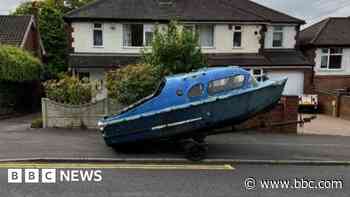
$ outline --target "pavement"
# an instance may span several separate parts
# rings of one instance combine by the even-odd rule
[[[146,166],[139,169],[128,168],[122,169],[101,169],[97,164],[96,168],[88,169],[83,170],[84,172],[99,171],[99,169],[102,180],[84,181],[80,178],[76,181],[72,182],[65,179],[61,181],[60,174],[70,172],[77,169],[57,169],[56,174],[56,183],[8,183],[7,178],[7,169],[0,169],[0,196],[17,197],[22,197],[49,196],[56,197],[60,196],[71,197],[108,197],[112,196],[125,197],[190,197],[194,196],[203,197],[262,197],[266,196],[275,197],[288,197],[286,196],[310,197],[314,196],[321,197],[335,196],[340,197],[348,197],[350,192],[350,166],[322,166],[248,165],[232,165],[233,168],[228,170],[217,170],[204,166],[200,169],[185,169],[186,165],[175,170],[170,170],[159,168],[155,165],[151,170]],[[329,184],[324,184],[326,180]],[[271,188],[273,184],[275,189]],[[277,185],[273,183],[277,181]],[[82,171],[78,166],[79,171]]]
[[[162,147],[158,144],[151,144],[141,147],[136,147],[131,150],[125,151],[115,150],[105,145],[101,135],[98,131],[90,130],[50,129],[30,129],[29,126],[31,119],[38,115],[32,115],[30,116],[0,121],[0,160],[37,159],[69,159],[78,160],[131,161],[146,161],[169,162],[173,161],[178,162],[184,162],[183,153],[170,146],[164,146]],[[212,136],[207,139],[209,148],[207,161],[224,161],[239,162],[244,161],[248,163],[260,162],[271,163],[267,161],[273,161],[277,163],[285,161],[301,162],[312,161],[317,162],[321,161],[328,162],[340,162],[344,164],[350,164],[350,137],[338,136],[310,135],[293,135],[271,134],[264,134],[251,132]]]
[[[319,114],[318,114],[316,119],[315,119],[310,123],[306,124],[302,127],[298,127],[298,133],[302,134],[323,135],[331,135],[346,136],[350,136],[350,121],[339,118],[337,118],[330,116]],[[309,115],[303,115],[306,116],[311,116]]]

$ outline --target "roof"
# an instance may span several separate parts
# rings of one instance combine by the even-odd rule
[[[102,54],[80,53],[74,53],[69,56],[69,64],[71,67],[82,68],[111,68],[118,67],[129,64],[136,63],[138,58],[139,57],[132,54]]]
[[[213,66],[222,65],[229,65],[250,66],[270,66],[274,67],[305,66],[310,66],[312,65],[304,56],[301,52],[296,50],[290,49],[279,49],[277,50],[265,50],[263,54],[213,54],[208,56],[208,63]]]
[[[328,45],[335,46],[339,46],[350,45],[350,17],[332,17],[319,22],[301,31],[300,36],[299,43],[302,45],[315,45],[324,46]]]
[[[302,53],[296,50],[289,49],[287,50],[265,50],[264,55],[258,54],[207,54],[208,64],[212,66],[239,65],[237,66],[273,66],[277,67],[292,66],[313,66],[302,54]],[[70,55],[69,59],[69,63],[70,67],[79,68],[115,68],[129,64],[137,63],[139,56],[132,54],[106,54],[84,53],[75,53]]]
[[[66,21],[87,20],[94,20],[98,19],[103,20],[136,20],[167,21],[175,18],[184,21],[208,21],[253,22],[293,23],[300,24],[304,24],[304,21],[287,15],[247,0],[165,0],[98,0],[70,12],[65,17]],[[160,1],[173,2],[169,4],[160,3]]]
[[[29,25],[32,24],[32,20],[33,20],[32,16],[11,16],[5,15],[1,16],[0,14],[0,44],[3,44],[12,45],[20,48],[25,38],[26,33],[29,29]]]

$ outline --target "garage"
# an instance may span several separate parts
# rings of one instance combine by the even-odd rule
[[[283,77],[288,77],[288,80],[286,86],[284,90],[283,95],[294,95],[292,96],[298,95],[302,95],[304,92],[304,72],[300,71],[271,71],[266,72],[266,74],[270,79],[277,79]]]

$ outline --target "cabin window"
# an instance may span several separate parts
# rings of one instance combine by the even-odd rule
[[[204,92],[204,85],[202,84],[197,84],[195,85],[190,89],[188,93],[188,97],[190,97],[190,98],[202,96]]]
[[[211,81],[209,84],[208,88],[208,92],[211,96],[212,95],[226,91],[237,89],[243,86],[245,77],[242,75],[238,75],[230,77],[229,77],[217,80]]]

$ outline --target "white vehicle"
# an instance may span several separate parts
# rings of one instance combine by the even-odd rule
[[[301,111],[308,110],[308,111],[311,110],[314,112],[318,110],[318,95],[304,94],[306,95],[299,96],[299,108]]]

